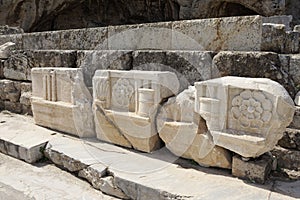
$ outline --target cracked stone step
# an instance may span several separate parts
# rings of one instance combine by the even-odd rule
[[[88,180],[93,186],[110,195],[119,197],[117,191],[129,198],[134,199],[198,199],[202,198],[209,199],[215,199],[221,196],[233,196],[241,198],[246,197],[252,199],[266,199],[269,195],[268,190],[257,188],[254,189],[251,185],[245,184],[242,181],[232,177],[226,172],[219,170],[209,173],[210,169],[197,168],[200,170],[182,168],[177,164],[173,164],[178,158],[171,155],[167,150],[161,150],[151,154],[139,153],[105,143],[94,140],[82,140],[69,137],[58,137],[49,141],[46,150],[48,153],[54,151],[59,153],[56,155],[61,159],[53,158],[49,153],[48,158],[58,165],[64,165],[65,162],[72,166],[75,162],[68,162],[72,160],[82,164],[81,168],[76,169],[80,176]],[[271,188],[271,184],[267,183],[264,188]],[[276,195],[273,197],[283,198]],[[105,185],[109,185],[108,189]],[[240,190],[236,190],[237,186]],[[180,159],[183,162],[187,162]]]
[[[0,152],[22,160],[28,163],[34,163],[42,158],[43,158],[43,150],[46,146],[47,142],[52,138],[53,131],[48,130],[44,128],[33,125],[33,123],[30,119],[20,116],[16,118],[12,118],[10,114],[8,113],[3,115],[1,113],[0,134]]]
[[[105,193],[125,199],[127,198],[143,200],[154,199],[224,199],[225,196],[229,199],[268,199],[272,200],[279,199],[296,199],[300,197],[299,191],[291,189],[297,186],[300,181],[291,184],[278,181],[272,182],[268,182],[263,186],[256,186],[230,176],[229,171],[199,167],[186,160],[180,159],[165,149],[149,154],[132,151],[109,144],[100,142],[92,139],[88,140],[82,140],[57,133],[56,137],[51,135],[54,131],[46,130],[51,136],[47,145],[46,152],[51,153],[47,156],[57,165],[64,166],[69,171],[78,173],[82,177],[88,180],[95,188],[98,187]],[[0,113],[0,134],[8,132],[8,126],[3,124],[10,124],[9,133],[13,136],[21,130],[26,133],[28,128],[28,130],[37,130],[34,137],[40,137],[45,134],[40,128],[33,124],[32,117]],[[271,192],[273,191],[278,191],[281,193]],[[13,123],[15,128],[11,128]],[[28,124],[25,128],[24,123]]]

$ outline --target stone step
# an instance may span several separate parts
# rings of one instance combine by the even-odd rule
[[[141,200],[154,199],[224,199],[224,196],[234,199],[239,199],[247,197],[247,199],[295,199],[299,197],[299,193],[285,189],[288,185],[295,186],[298,184],[284,184],[280,182],[267,182],[265,186],[256,187],[254,185],[232,177],[228,171],[211,168],[203,168],[194,164],[187,160],[179,159],[164,148],[151,154],[132,151],[92,139],[88,140],[83,140],[65,135],[33,125],[32,118],[24,116],[15,115],[6,113],[0,113],[1,124],[0,129],[1,138],[5,137],[14,144],[13,148],[9,148],[10,155],[14,155],[19,159],[29,160],[21,156],[20,150],[20,146],[30,143],[26,141],[38,140],[42,142],[30,142],[35,148],[34,152],[30,149],[34,154],[38,152],[35,144],[43,144],[42,148],[48,140],[44,153],[52,162],[68,171],[78,175],[92,184],[94,188],[98,189],[107,194],[118,197],[122,199],[139,199]],[[282,191],[281,194],[273,191]],[[273,188],[274,183],[279,184]],[[30,158],[29,161],[34,162]]]
[[[21,116],[18,115],[14,117],[8,112],[3,112],[5,113],[1,113],[0,126],[0,152],[9,155],[18,159],[23,160],[28,163],[34,163],[43,158],[43,151],[46,146],[47,142],[53,137],[52,135],[53,131],[40,127],[34,125],[32,119],[27,117]]]
[[[114,26],[94,28],[68,30],[60,31],[19,34],[0,36],[0,44],[10,41],[15,42],[18,49],[58,49],[81,50],[129,50],[152,49],[175,50],[195,50],[218,51],[224,50],[247,51],[272,51],[284,53],[292,53],[299,52],[299,32],[286,32],[286,28],[282,21],[278,19],[271,19],[259,16],[245,16],[243,17],[233,17],[191,20],[132,25]]]
[[[288,149],[281,147],[277,146],[274,150],[271,151],[273,155],[275,155],[278,161],[278,167],[286,169],[299,171],[300,169],[300,151],[298,150]]]
[[[242,195],[251,198],[257,197],[264,198],[266,194],[264,190],[259,191],[253,194],[249,185],[244,185],[241,181],[226,175],[226,172],[218,170],[211,170],[220,175],[214,175],[209,173],[210,169],[205,169],[199,170],[182,168],[177,164],[172,164],[178,159],[165,150],[149,154],[138,153],[108,144],[97,141],[89,140],[90,141],[77,140],[65,137],[66,138],[57,138],[49,141],[46,150],[46,155],[51,161],[73,173],[78,173],[81,177],[85,178],[92,183],[94,187],[102,188],[106,180],[111,180],[114,190],[110,190],[110,195],[117,196],[117,193],[133,199],[198,199],[206,197],[206,199],[217,198],[219,194],[228,195],[237,197]],[[234,187],[240,187],[239,191],[235,190]],[[218,188],[218,192],[216,194],[216,188]],[[239,193],[242,189],[243,194]]]

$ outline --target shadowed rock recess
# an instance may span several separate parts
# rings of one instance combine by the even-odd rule
[[[300,26],[293,26],[300,22],[300,12],[296,12],[300,4],[293,0],[131,0],[88,0],[27,1],[17,0],[0,0],[0,38],[0,109],[22,114],[33,115],[34,123],[42,128],[23,120],[18,129],[26,128],[46,131],[46,139],[26,140],[33,135],[29,130],[16,133],[14,140],[5,132],[15,129],[6,123],[7,117],[0,123],[0,151],[33,164],[42,158],[44,153],[51,162],[89,181],[93,187],[105,193],[124,199],[150,199],[152,191],[156,199],[185,198],[199,193],[183,187],[175,191],[167,186],[173,179],[165,180],[161,189],[149,175],[167,172],[176,178],[182,178],[186,174],[192,176],[197,172],[179,168],[171,163],[184,158],[199,166],[231,170],[231,175],[257,183],[268,183],[269,176],[287,176],[291,179],[299,179],[300,129]],[[188,185],[199,180],[189,181],[192,177],[185,177]],[[69,135],[62,138],[59,132]],[[176,173],[187,170],[182,175]],[[137,181],[136,176],[142,177]]]
[[[283,15],[294,15],[294,24],[298,23],[300,19],[299,9],[299,5],[297,0],[200,0],[125,0],[121,1],[113,0],[62,0],[50,1],[30,0],[26,1],[20,0],[2,0],[0,3],[0,25],[19,26],[27,32],[36,31],[55,30],[75,28],[93,27],[122,24],[127,24],[151,22],[180,20],[185,19],[207,18],[220,17],[239,16],[254,15],[258,14],[264,16]]]

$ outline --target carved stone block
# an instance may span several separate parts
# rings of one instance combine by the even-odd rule
[[[231,168],[231,157],[230,152],[223,148],[219,147],[214,144],[211,136],[207,129],[206,124],[199,114],[194,112],[195,96],[195,87],[191,86],[190,88],[184,91],[175,97],[169,99],[160,110],[157,119],[157,124],[160,138],[165,142],[167,148],[173,153],[178,156],[193,160],[203,166],[211,166],[225,168]]]
[[[155,119],[158,107],[163,99],[178,93],[179,83],[175,74],[170,72],[129,71],[107,70],[97,70],[93,80],[94,104],[94,112],[96,127],[97,138],[101,140],[127,147],[132,148],[146,152],[150,152],[161,147],[161,142],[158,136],[155,123]]]
[[[206,121],[209,130],[212,135],[215,144],[237,153],[245,157],[257,157],[273,149],[277,142],[282,137],[286,127],[291,123],[295,110],[293,101],[285,89],[279,84],[268,79],[231,77],[225,77],[217,79],[195,83],[196,91],[196,97],[195,111],[201,115]]]
[[[83,82],[83,76],[80,69],[64,68],[34,68],[32,71],[32,87],[33,91],[32,102],[32,107],[34,118],[36,124],[60,131],[75,135],[81,137],[95,137],[92,109],[92,97]]]

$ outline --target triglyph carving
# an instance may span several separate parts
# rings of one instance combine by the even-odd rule
[[[159,105],[163,99],[178,93],[179,83],[175,74],[170,72],[125,71],[111,70],[100,70],[96,72],[93,80],[94,102],[94,112],[97,137],[101,140],[127,147],[134,148],[142,151],[149,152],[154,150],[160,147],[161,142],[158,136],[155,123],[155,118],[157,111]]]
[[[157,125],[160,138],[165,142],[167,148],[173,153],[178,156],[194,160],[202,166],[211,166],[225,168],[231,168],[231,156],[229,151],[215,145],[211,136],[207,129],[204,121],[199,114],[194,112],[195,98],[195,86],[190,86],[189,88],[178,95],[178,96],[170,98],[161,108],[157,118]]]
[[[294,112],[294,105],[292,100],[286,90],[279,84],[268,79],[263,79],[232,77],[222,77],[224,78],[215,79],[203,82],[195,83],[196,91],[196,98],[195,111],[201,115],[205,120],[213,138],[215,144],[235,152],[245,157],[257,157],[268,151],[272,150],[282,136],[285,129],[292,120]]]
[[[92,110],[92,97],[83,82],[83,76],[80,69],[62,68],[34,68],[32,71],[32,85],[33,89],[32,106],[33,113],[36,124],[82,137],[95,137],[94,128],[94,124]]]

